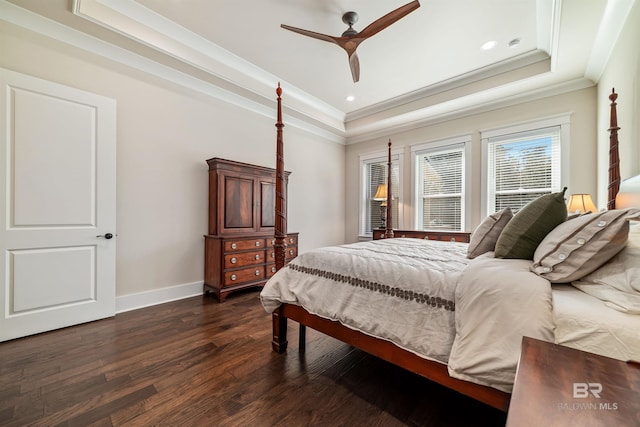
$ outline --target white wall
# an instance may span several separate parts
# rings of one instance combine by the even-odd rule
[[[275,168],[275,101],[273,120],[137,71],[95,55],[0,21],[0,67],[114,98],[117,106],[117,295],[121,296],[202,282],[204,265],[203,236],[207,232],[208,182],[206,158],[219,157]],[[342,242],[344,235],[344,147],[288,125],[284,121],[285,167],[292,172],[289,187],[289,231],[300,231],[300,253],[313,248]],[[286,86],[283,97],[286,112]]]
[[[481,150],[480,131],[567,113],[571,115],[569,165],[569,181],[562,184],[568,187],[567,194],[576,193],[596,193],[596,177],[594,171],[596,167],[596,87],[581,90],[469,116],[463,118],[446,121],[414,130],[390,135],[377,139],[347,146],[346,155],[346,193],[347,197],[346,212],[346,241],[354,241],[358,239],[359,186],[358,170],[359,154],[386,150],[387,138],[391,138],[394,148],[404,147],[404,180],[403,201],[405,205],[403,221],[403,227],[412,228],[410,205],[411,201],[410,146],[421,143],[462,135],[472,134],[472,153],[471,224],[466,225],[467,231],[472,231],[481,222]]]
[[[609,121],[609,101],[608,97],[613,87],[619,95],[617,102],[619,137],[620,168],[622,180],[640,173],[640,2],[636,1],[625,24],[598,84],[598,194],[600,204],[606,204],[608,179]]]

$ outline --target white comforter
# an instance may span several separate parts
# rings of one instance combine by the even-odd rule
[[[550,283],[529,271],[530,261],[496,259],[491,256],[482,256],[472,260],[466,258],[467,244],[414,239],[388,239],[317,249],[300,255],[268,281],[260,295],[266,311],[271,312],[282,303],[296,304],[319,316],[340,322],[346,326],[389,341],[424,358],[449,364],[449,375],[510,392],[512,385],[523,335],[553,341],[553,324]]]
[[[547,280],[530,272],[531,261],[527,260],[494,258],[492,251],[473,260],[464,272],[456,289],[456,309],[455,338],[448,363],[449,374],[454,377],[488,386],[511,393],[523,335],[551,342],[554,342],[554,324],[551,285]]]

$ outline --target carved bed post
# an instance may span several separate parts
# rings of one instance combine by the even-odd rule
[[[387,207],[386,212],[386,223],[385,238],[393,238],[394,236],[392,221],[392,174],[391,151],[391,140],[389,140],[388,145],[388,162],[387,164],[388,168],[387,187],[387,198],[386,203]]]
[[[277,98],[277,121],[275,125],[277,129],[276,156],[275,220],[274,235],[275,239],[274,246],[276,271],[281,269],[285,265],[286,244],[285,240],[286,230],[286,210],[284,160],[283,137],[283,129],[281,98],[282,90],[279,83],[276,90]],[[281,315],[281,307],[272,313],[273,332],[272,349],[278,353],[283,353],[287,347],[287,318]]]
[[[610,133],[609,160],[608,199],[607,210],[615,209],[615,199],[618,192],[621,178],[620,177],[618,138],[618,130],[620,129],[617,125],[617,119],[616,102],[618,95],[613,87],[610,97],[609,98],[611,102],[610,106],[611,110],[610,117],[610,128],[608,129]]]
[[[275,202],[275,241],[274,245],[275,255],[275,266],[277,271],[285,265],[286,243],[285,239],[286,233],[286,213],[285,184],[284,159],[283,136],[283,129],[281,98],[282,90],[279,83],[276,90],[277,98],[277,121],[275,125],[277,129],[276,166],[276,182],[275,191],[276,195]]]

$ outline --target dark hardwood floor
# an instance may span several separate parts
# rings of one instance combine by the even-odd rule
[[[504,426],[507,415],[366,354],[313,330],[307,330],[307,351],[301,355],[297,350],[297,326],[290,325],[289,352],[281,356],[271,351],[271,316],[263,311],[256,290],[232,295],[221,305],[211,296],[196,297],[120,314],[113,318],[7,342],[0,343],[0,426],[7,426],[116,426],[120,425],[221,426]]]

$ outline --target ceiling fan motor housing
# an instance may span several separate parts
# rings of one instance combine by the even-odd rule
[[[353,11],[345,12],[342,17],[342,21],[350,27],[342,33],[343,37],[353,36],[359,33],[351,26],[357,22],[359,17],[357,13]]]

